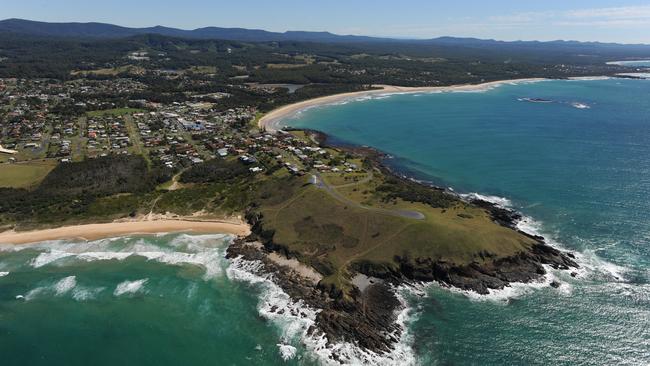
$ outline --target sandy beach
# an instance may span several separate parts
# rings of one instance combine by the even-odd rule
[[[269,132],[277,132],[282,126],[283,121],[293,116],[300,111],[314,107],[341,102],[350,99],[373,95],[380,95],[410,93],[442,92],[465,91],[479,91],[486,90],[500,85],[513,83],[534,82],[546,80],[542,78],[529,78],[525,79],[519,79],[495,81],[479,84],[471,84],[436,87],[404,87],[388,85],[373,85],[379,89],[338,94],[316,98],[284,106],[276,109],[263,116],[258,122],[259,127]]]
[[[91,240],[135,234],[149,234],[173,232],[209,233],[219,233],[243,236],[250,234],[250,227],[242,222],[212,221],[186,220],[178,220],[169,219],[165,220],[143,221],[133,221],[79,225],[23,232],[7,231],[0,233],[0,244],[24,244],[52,240],[75,239]]]

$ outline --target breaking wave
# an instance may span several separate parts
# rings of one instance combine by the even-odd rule
[[[403,307],[397,315],[397,323],[402,329],[400,341],[391,352],[380,354],[364,350],[353,344],[346,342],[332,343],[328,342],[324,334],[314,333],[310,336],[307,331],[316,323],[316,317],[320,310],[309,307],[301,300],[292,300],[278,285],[274,283],[272,274],[265,273],[262,262],[245,260],[241,256],[231,260],[226,272],[229,279],[260,286],[262,291],[258,305],[258,312],[262,317],[271,321],[281,330],[281,342],[277,344],[279,354],[285,361],[297,357],[298,352],[296,346],[300,344],[304,345],[321,364],[332,365],[348,364],[357,365],[412,365],[416,363],[415,355],[410,345],[411,340],[406,327],[411,310],[402,296],[398,295]]]
[[[64,278],[55,284],[55,292],[57,296],[60,296],[65,294],[74,288],[77,284],[76,280],[76,276],[69,276]]]
[[[576,277],[604,277],[608,280],[619,281],[624,281],[627,268],[614,264],[603,259],[597,255],[595,250],[584,250],[582,251],[572,251],[580,268],[571,270],[577,274]],[[566,271],[557,271],[549,267],[545,267],[547,274],[542,282],[537,282],[522,284],[516,283],[502,290],[491,291],[490,295],[483,295],[473,294],[476,296],[486,296],[489,298],[500,300],[517,297],[530,292],[531,289],[545,287],[553,281],[558,281],[557,276]],[[528,216],[522,215],[522,217],[516,224],[516,228],[521,231],[530,234],[543,237],[548,245],[565,250],[567,247],[555,239],[553,235],[549,235],[544,229],[543,223]],[[501,207],[513,209],[513,203],[508,199],[503,197],[472,193],[462,196],[481,199],[495,204]],[[567,283],[560,282],[559,290],[569,294],[571,286]]]
[[[34,268],[38,268],[52,264],[65,265],[65,260],[71,260],[91,262],[98,261],[124,260],[133,257],[140,257],[148,260],[171,265],[192,265],[204,268],[204,280],[215,278],[223,273],[222,260],[225,248],[224,243],[233,239],[228,235],[191,235],[183,234],[175,237],[167,243],[159,245],[142,238],[128,238],[130,237],[97,240],[89,242],[78,242],[74,243],[58,241],[54,242],[46,242],[26,247],[43,251],[28,263]]]
[[[132,281],[125,281],[117,285],[115,290],[113,294],[116,296],[120,296],[126,294],[134,294],[142,290],[144,286],[148,281],[148,278]]]

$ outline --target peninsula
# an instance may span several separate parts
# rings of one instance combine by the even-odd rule
[[[381,94],[485,90],[506,83],[534,82],[546,79],[616,75],[626,69],[605,63],[606,57],[575,60],[555,53],[546,65],[531,61],[528,53],[511,53],[478,60],[462,51],[447,50],[441,58],[438,49],[413,50],[394,43],[345,45],[175,38],[162,35],[136,35],[126,39],[81,41],[70,37],[57,40],[2,34],[13,47],[0,47],[0,143],[4,153],[0,155],[0,243],[16,244],[59,239],[94,239],[122,235],[185,231],[197,233],[228,233],[236,237],[226,254],[233,261],[251,261],[296,301],[315,309],[318,315],[309,333],[322,337],[330,344],[346,341],[369,352],[384,353],[394,348],[403,330],[396,320],[402,305],[393,291],[397,285],[430,282],[483,294],[520,282],[540,281],[551,267],[570,271],[578,266],[572,255],[545,244],[544,239],[518,230],[519,213],[481,200],[463,198],[448,190],[425,185],[390,171],[384,164],[384,154],[371,148],[332,146],[325,135],[316,131],[283,129],[285,120],[303,109],[350,99]]]

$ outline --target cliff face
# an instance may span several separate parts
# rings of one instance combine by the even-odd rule
[[[480,294],[488,294],[490,290],[502,289],[514,282],[529,282],[541,279],[546,273],[544,265],[565,270],[578,267],[572,254],[562,252],[545,244],[542,237],[530,236],[538,242],[528,250],[506,258],[493,258],[486,252],[481,261],[463,265],[425,258],[409,258],[395,257],[396,266],[366,261],[352,262],[352,271],[378,279],[362,290],[355,287],[347,297],[338,289],[319,284],[315,286],[312,282],[270,260],[266,254],[273,252],[279,252],[285,255],[292,256],[283,246],[273,242],[273,232],[263,230],[263,217],[251,212],[246,216],[254,230],[248,241],[262,241],[265,245],[250,245],[243,240],[230,245],[227,254],[228,258],[241,257],[248,260],[262,261],[265,270],[273,274],[277,284],[294,299],[303,301],[312,308],[320,310],[316,319],[316,326],[309,330],[309,335],[325,335],[330,342],[351,342],[367,350],[379,353],[390,351],[399,340],[402,330],[396,322],[396,315],[401,305],[394,292],[394,286],[415,281],[431,282],[436,281],[442,284],[476,292]],[[475,202],[491,212],[496,222],[513,229],[519,217],[516,212],[498,207],[485,202]]]
[[[364,349],[379,353],[390,351],[399,339],[402,330],[396,322],[396,310],[400,308],[400,303],[392,290],[390,285],[382,281],[378,281],[370,285],[362,291],[355,290],[351,297],[345,300],[329,289],[318,286],[314,286],[312,281],[302,277],[297,273],[270,260],[265,249],[260,249],[260,245],[252,245],[243,240],[239,240],[229,246],[227,253],[227,258],[235,258],[240,257],[246,260],[262,262],[264,271],[273,275],[274,282],[295,300],[301,300],[311,308],[319,310],[316,319],[316,326],[308,330],[308,336],[316,336],[323,335],[332,343],[345,341],[355,344]],[[271,309],[278,312],[284,311],[280,309]]]

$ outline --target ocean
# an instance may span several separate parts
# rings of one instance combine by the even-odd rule
[[[412,336],[412,347],[422,364],[451,365],[555,364],[574,365],[633,365],[650,364],[650,180],[650,80],[605,79],[600,80],[550,81],[505,85],[482,92],[465,92],[374,96],[305,111],[288,123],[292,126],[322,130],[339,142],[373,146],[393,156],[386,162],[394,169],[461,193],[478,193],[522,212],[527,218],[521,227],[545,236],[553,245],[577,252],[582,269],[577,279],[564,272],[551,273],[562,285],[557,289],[546,286],[519,286],[484,297],[464,294],[432,286],[423,289],[426,296],[413,298],[409,332]]]
[[[522,212],[527,218],[519,225],[526,230],[544,235],[552,245],[576,252],[581,269],[575,279],[565,272],[552,271],[545,283],[515,286],[483,296],[428,285],[400,291],[409,307],[403,317],[407,331],[401,349],[423,365],[650,365],[650,108],[650,80],[608,79],[507,84],[482,92],[460,92],[378,95],[306,110],[287,122],[292,126],[322,130],[339,142],[372,146],[392,155],[386,162],[395,170],[465,194],[478,194]],[[171,234],[98,240],[91,242],[46,242],[34,246],[0,247],[0,365],[103,365],[126,364],[149,365],[314,365],[320,362],[317,341],[303,338],[306,330],[313,322],[313,314],[299,304],[293,304],[277,286],[254,272],[254,264],[224,260],[225,249],[232,236]],[[268,311],[273,305],[289,309],[282,315]],[[306,317],[290,315],[295,307],[308,312]],[[558,289],[547,286],[551,279],[562,283]]]

